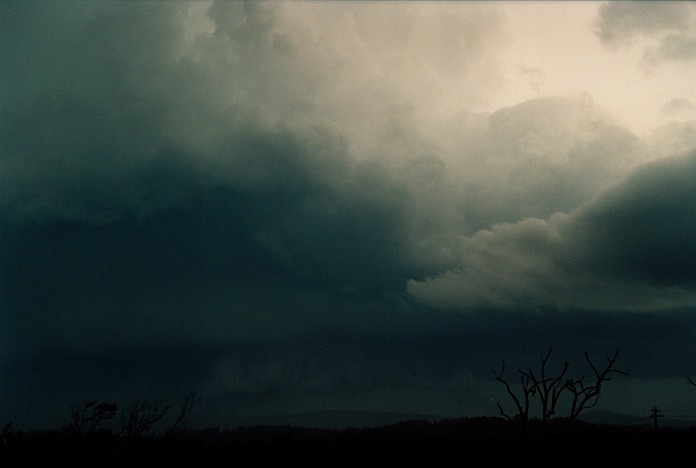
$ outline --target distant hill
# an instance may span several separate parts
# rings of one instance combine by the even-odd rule
[[[289,426],[316,429],[332,430],[374,428],[396,424],[408,421],[418,421],[439,422],[454,418],[450,416],[419,413],[397,412],[369,411],[334,410],[324,410],[300,413],[285,413],[246,417],[235,419],[233,427],[248,426]],[[585,422],[602,425],[612,425],[638,427],[642,426],[652,427],[654,423],[648,413],[644,416],[631,415],[608,411],[595,410],[582,413],[579,419]],[[659,427],[696,427],[696,419],[682,419],[665,417],[658,420]]]
[[[608,411],[598,411],[588,411],[580,415],[579,419],[594,424],[633,426],[645,426],[652,427],[655,423],[648,413],[644,416],[629,415]],[[658,427],[696,427],[696,419],[684,419],[664,417],[658,419]]]
[[[440,421],[448,418],[448,416],[416,413],[369,411],[329,410],[297,413],[276,414],[243,418],[234,423],[238,426],[283,426],[288,425],[298,427],[337,430],[352,428],[373,428],[413,420],[424,420],[432,422]]]

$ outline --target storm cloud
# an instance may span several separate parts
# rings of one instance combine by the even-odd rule
[[[655,65],[663,61],[690,61],[696,58],[696,37],[693,33],[694,24],[696,24],[696,10],[693,5],[683,2],[608,2],[600,6],[596,26],[596,32],[602,43],[610,47],[632,46],[638,43],[644,48],[643,59],[646,64]]]
[[[694,15],[690,5],[588,4],[586,37],[596,41],[583,50],[599,77],[585,87],[547,95],[529,79],[553,83],[556,64],[540,55],[510,56],[522,11],[494,3],[406,2],[46,2],[0,2],[0,142],[0,371],[1,419],[26,427],[59,426],[71,405],[98,398],[126,403],[142,396],[175,399],[195,389],[203,396],[199,424],[232,424],[236,417],[321,409],[364,409],[464,415],[496,413],[497,389],[489,370],[504,358],[513,363],[533,362],[551,344],[570,357],[589,348],[602,354],[620,346],[640,382],[683,378],[693,371],[694,246],[695,152],[692,87],[668,80],[647,84],[664,92],[648,137],[634,130],[648,122],[596,96],[621,87],[602,68],[636,38],[659,36],[652,53],[690,67],[687,38]],[[516,95],[509,70],[526,71],[524,94]],[[642,55],[630,70],[632,80],[644,80]],[[574,21],[555,6],[548,12],[560,21]],[[612,404],[632,391],[627,383]]]
[[[694,253],[691,240],[694,233],[694,185],[690,177],[696,163],[696,153],[692,153],[642,166],[632,175],[569,213],[556,213],[546,219],[528,218],[515,223],[499,224],[461,240],[460,266],[432,278],[409,283],[412,294],[427,302],[471,305],[488,304],[511,306],[548,306],[564,308],[586,308],[642,310],[652,311],[667,308],[692,307],[696,298],[694,291]]]

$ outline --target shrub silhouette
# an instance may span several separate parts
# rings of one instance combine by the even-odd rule
[[[165,404],[162,400],[154,402],[141,398],[120,414],[120,428],[119,433],[126,438],[135,439],[156,435],[156,425],[162,421],[169,413],[171,405]],[[85,435],[107,430],[106,423],[115,419],[119,409],[116,404],[94,400],[86,403],[82,406],[71,406],[70,415],[70,421],[64,425],[63,431],[67,434],[76,434]],[[189,417],[194,407],[202,400],[195,392],[191,392],[184,399],[172,423],[162,433],[165,437],[191,430]],[[12,427],[9,423],[7,427]]]
[[[104,402],[99,403],[96,400],[85,403],[83,407],[76,407],[74,405],[71,409],[71,422],[68,428],[71,431],[81,434],[93,433],[100,429],[106,421],[112,420],[115,416],[118,408],[116,404]]]
[[[193,409],[201,400],[200,396],[193,392],[185,397],[177,417],[165,434],[165,436],[170,436],[175,433],[190,430],[190,424],[188,420],[188,416]]]
[[[163,404],[163,401],[153,402],[143,399],[139,399],[133,404],[121,418],[121,432],[128,438],[142,438],[153,434],[153,428],[155,424],[165,417],[171,406]]]

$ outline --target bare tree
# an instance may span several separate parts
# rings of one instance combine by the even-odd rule
[[[584,375],[578,379],[568,379],[565,385],[572,395],[572,399],[569,419],[572,424],[585,409],[594,407],[598,402],[604,383],[610,381],[613,374],[627,375],[626,371],[614,368],[620,351],[617,348],[612,356],[605,356],[606,360],[605,366],[601,370],[592,362],[587,351],[583,354],[593,374],[591,381],[586,384]]]
[[[78,433],[83,434],[96,432],[105,422],[114,418],[117,411],[117,405],[105,402],[98,403],[96,400],[88,402],[82,407],[71,406],[71,423],[68,427]]]
[[[507,393],[514,402],[517,412],[514,416],[507,413],[499,402],[496,403],[502,417],[510,421],[518,420],[523,430],[526,430],[527,424],[529,420],[530,402],[530,397],[534,395],[536,391],[536,387],[532,382],[528,375],[519,371],[520,377],[521,395],[519,396],[514,392],[508,380],[504,377],[505,369],[505,361],[503,360],[500,372],[492,369],[495,379],[505,385]]]
[[[165,404],[161,401],[154,403],[140,398],[134,405],[130,407],[125,415],[122,415],[121,428],[124,435],[129,438],[140,438],[152,435],[154,425],[167,415],[170,406]]]
[[[545,429],[548,421],[555,415],[557,406],[559,399],[565,388],[563,379],[569,367],[569,363],[565,362],[559,373],[554,376],[549,376],[547,367],[552,350],[550,347],[548,352],[540,357],[541,364],[538,376],[531,368],[526,372],[522,373],[528,377],[535,389],[541,405],[541,415],[542,425]]]
[[[192,392],[185,397],[180,409],[178,416],[168,430],[166,431],[165,435],[169,436],[177,432],[188,429],[188,421],[187,419],[189,414],[195,406],[197,406],[201,399],[195,392]]]
[[[557,407],[563,395],[570,394],[570,410],[568,418],[571,424],[585,409],[595,406],[599,399],[604,383],[610,381],[614,374],[627,375],[625,371],[615,368],[619,352],[618,348],[613,355],[606,357],[606,365],[602,368],[597,367],[585,351],[584,356],[592,372],[591,380],[586,380],[584,375],[579,378],[565,378],[571,365],[566,361],[558,372],[550,372],[548,368],[552,347],[540,359],[540,365],[538,372],[530,368],[526,371],[518,370],[520,375],[521,393],[520,397],[514,392],[510,383],[504,376],[505,366],[503,360],[503,366],[500,372],[493,370],[495,379],[505,385],[506,390],[517,410],[517,415],[524,430],[530,418],[530,401],[532,397],[537,398],[540,405],[542,428],[546,431],[548,422],[556,415]],[[505,412],[501,404],[497,403],[500,413],[505,419],[514,420],[512,416]],[[694,381],[689,381],[695,385]]]

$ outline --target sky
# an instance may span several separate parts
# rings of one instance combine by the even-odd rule
[[[617,368],[628,372],[605,383],[597,408],[648,417],[655,405],[667,416],[681,415],[696,402],[696,388],[686,381],[696,375],[696,50],[696,4],[689,2],[389,2],[93,1],[0,1],[0,278],[0,421],[21,429],[60,428],[69,417],[70,408],[94,399],[126,406],[141,398],[176,403],[193,391],[202,398],[192,417],[196,425],[226,427],[243,417],[324,410],[392,411],[463,417],[498,415],[498,402],[512,412],[511,402],[492,372],[504,361],[512,382],[518,369],[537,368],[542,355],[552,348],[550,367],[558,371],[566,360],[573,375],[591,375],[583,352],[599,366],[618,349]]]

